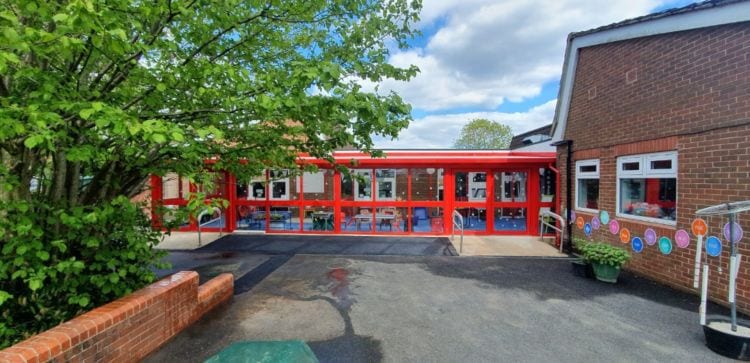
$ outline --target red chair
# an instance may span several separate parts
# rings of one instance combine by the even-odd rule
[[[430,219],[431,230],[432,232],[441,233],[445,232],[444,231],[444,226],[442,217],[434,217]]]

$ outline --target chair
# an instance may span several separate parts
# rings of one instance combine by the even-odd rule
[[[443,233],[444,231],[444,226],[442,217],[434,217],[430,219],[431,230],[432,232]]]
[[[391,219],[388,219],[384,218],[380,220],[379,225],[379,227],[381,231],[383,230],[385,226],[388,226],[390,231],[394,230],[393,229],[393,222],[396,218],[396,212],[393,208],[382,209],[382,214],[385,215],[391,215],[395,216]]]
[[[345,230],[356,223],[356,219],[352,217],[347,219],[347,214],[344,212],[340,212],[340,220],[342,224],[342,230]]]
[[[395,213],[395,214],[394,218],[390,221],[390,230],[392,231],[394,230],[403,232],[404,231],[401,226],[403,219],[400,213]]]
[[[427,220],[428,218],[427,212],[427,208],[423,207],[415,207],[413,210],[413,219],[412,221],[414,226],[418,225],[419,220]]]

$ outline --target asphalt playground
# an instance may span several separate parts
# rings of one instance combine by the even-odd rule
[[[147,358],[147,362],[201,362],[235,342],[303,339],[321,362],[382,362],[426,361],[437,362],[558,361],[562,362],[603,361],[715,362],[726,360],[706,348],[697,314],[698,302],[696,297],[627,273],[614,285],[572,275],[569,258],[529,257],[457,257],[449,240],[442,238],[391,238],[348,236],[317,236],[231,235],[194,251],[171,251],[168,257],[174,269],[158,272],[163,275],[179,270],[196,269],[204,280],[226,271],[235,275],[235,295],[231,303],[216,309]],[[724,309],[710,305],[709,312],[723,314]]]

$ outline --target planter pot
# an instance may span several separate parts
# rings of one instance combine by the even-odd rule
[[[617,283],[617,278],[620,272],[620,267],[614,267],[610,265],[606,264],[592,263],[595,276],[597,280],[610,283]]]
[[[703,327],[707,347],[717,353],[730,358],[748,361],[750,360],[750,322],[739,318],[737,322],[738,328],[736,332],[731,331],[731,326],[730,319],[726,317],[714,316],[707,317],[707,323]]]
[[[594,272],[591,264],[585,262],[581,260],[573,260],[571,262],[573,273],[577,276],[588,278],[594,278]]]

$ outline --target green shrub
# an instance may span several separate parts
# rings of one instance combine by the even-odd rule
[[[578,246],[584,260],[591,263],[604,264],[616,267],[620,267],[628,261],[630,257],[629,253],[624,248],[616,247],[606,243],[596,242],[592,242],[590,243],[584,243]]]
[[[159,261],[165,254],[154,249],[160,238],[160,232],[152,230],[148,219],[138,205],[133,204],[124,196],[102,205],[58,208],[26,201],[16,202],[0,202],[0,209],[4,215],[0,220],[0,237],[2,241],[0,256],[0,348],[5,347],[142,287],[156,279],[151,267],[165,267]]]

